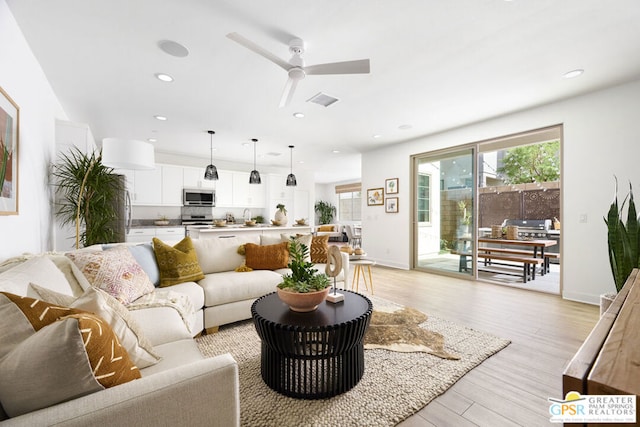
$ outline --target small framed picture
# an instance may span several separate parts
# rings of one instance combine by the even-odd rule
[[[385,182],[385,194],[397,194],[398,192],[398,187],[399,179],[397,178],[392,178],[390,179],[386,179]]]
[[[368,189],[367,192],[367,205],[370,206],[383,205],[384,201],[383,188],[376,188],[372,189]]]
[[[398,213],[398,197],[389,197],[391,198],[386,198],[385,203],[385,212],[388,213]]]

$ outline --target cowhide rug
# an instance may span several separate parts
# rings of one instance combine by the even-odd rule
[[[444,359],[458,360],[459,357],[444,350],[444,338],[441,334],[424,329],[419,326],[427,320],[427,315],[412,308],[405,307],[394,311],[384,311],[377,309],[373,311],[370,324],[364,338],[364,349],[384,349],[399,352],[425,352]]]

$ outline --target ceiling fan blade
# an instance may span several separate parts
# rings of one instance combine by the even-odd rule
[[[287,106],[290,102],[292,98],[298,82],[298,79],[288,78],[283,92],[279,106],[281,108]]]
[[[340,62],[320,64],[304,67],[304,71],[308,75],[345,74],[365,74],[370,72],[370,63],[369,59],[359,60]]]
[[[260,55],[288,71],[292,67],[289,63],[270,52],[248,39],[237,33],[233,32],[226,35],[226,37],[236,42],[250,50]]]

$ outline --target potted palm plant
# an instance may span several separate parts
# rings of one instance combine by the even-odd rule
[[[325,300],[330,288],[330,282],[328,277],[325,273],[320,273],[314,268],[314,264],[305,260],[309,253],[309,248],[305,245],[294,238],[291,238],[289,249],[291,259],[288,266],[292,273],[283,275],[283,281],[277,285],[277,291],[279,298],[289,306],[291,310],[299,312],[306,312],[315,310],[321,302]]]
[[[115,235],[113,225],[117,219],[117,213],[114,201],[123,190],[121,180],[113,173],[113,169],[101,164],[101,155],[95,153],[87,154],[75,147],[67,154],[60,154],[59,161],[54,167],[52,173],[57,192],[56,214],[63,225],[74,224],[76,232],[76,248],[84,247],[99,243],[112,243]]]
[[[640,266],[639,258],[640,252],[640,229],[631,183],[629,185],[629,192],[619,207],[617,198],[618,186],[616,177],[614,199],[604,220],[607,228],[608,255],[616,289],[616,293],[621,290],[633,269]],[[604,313],[617,294],[604,294],[601,298],[601,314]],[[628,200],[626,223],[623,218],[624,207]]]
[[[319,220],[320,224],[329,224],[331,223],[336,212],[336,207],[330,203],[325,201],[320,200],[316,202],[315,207],[315,211],[320,215]]]

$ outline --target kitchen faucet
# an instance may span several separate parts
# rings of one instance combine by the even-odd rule
[[[243,217],[245,221],[247,221],[251,220],[251,210],[247,208],[245,208],[243,212]]]

